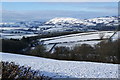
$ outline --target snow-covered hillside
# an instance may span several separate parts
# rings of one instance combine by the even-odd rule
[[[115,17],[101,17],[97,18],[87,19],[82,20],[74,18],[68,18],[62,17],[58,18],[54,18],[45,23],[46,24],[55,24],[67,26],[95,26],[100,25],[113,26],[113,25],[116,26],[118,25],[118,18],[114,16]]]
[[[69,78],[67,77],[72,78],[118,78],[118,64],[114,64],[98,63],[91,62],[77,61],[70,61],[56,60],[43,58],[39,57],[27,56],[15,54],[5,53],[0,52],[0,53],[2,56],[2,61],[12,61],[18,64],[32,67],[32,69],[39,70],[41,71],[41,73],[47,76],[55,78]]]
[[[60,17],[52,19],[45,23],[47,24],[51,24],[49,23],[54,24],[58,24],[62,23],[71,24],[79,23],[83,23],[84,22],[80,20],[75,18],[69,18],[61,17],[59,18]]]
[[[103,24],[107,26],[118,25],[118,18],[116,17],[98,17],[100,18],[96,18],[85,20],[85,21],[96,24]]]

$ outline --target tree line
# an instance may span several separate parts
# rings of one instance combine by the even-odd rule
[[[120,55],[119,57],[120,47],[119,48],[120,43],[120,40],[116,40],[118,41],[112,41],[114,42],[108,41],[103,41],[93,46],[92,46],[88,44],[82,44],[78,46],[78,45],[72,48],[68,47],[56,47],[54,48],[54,52],[52,53],[46,52],[46,48],[42,45],[39,45],[30,51],[29,54],[35,56],[50,58],[55,59],[62,60],[66,60],[81,61],[88,61],[97,62],[112,63],[120,63],[119,59]]]

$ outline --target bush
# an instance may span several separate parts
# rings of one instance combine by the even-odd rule
[[[72,51],[73,51],[74,55],[75,53],[78,58],[76,59],[81,60],[88,60],[90,56],[90,55],[95,54],[94,52],[94,48],[91,46],[87,44],[83,44],[79,46],[75,46]]]
[[[2,79],[0,80],[50,80],[52,79],[48,77],[41,75],[43,76],[39,75],[40,74],[39,71],[30,70],[32,69],[30,67],[26,67],[17,65],[13,62],[1,62],[2,64]]]
[[[100,55],[99,56],[99,60],[103,62],[107,62],[118,63],[119,62],[118,57],[119,59],[118,55],[119,56],[118,52],[119,54],[118,50],[119,46],[118,47],[118,42],[120,42],[120,39],[119,41],[111,42],[108,41],[108,42],[103,41],[96,45],[95,48],[96,54]]]
[[[45,50],[45,47],[43,45],[39,45],[35,47],[36,48],[30,51],[30,55],[32,55],[42,57],[44,56],[46,48]]]
[[[69,47],[55,47],[55,49],[54,53],[53,53],[56,58],[63,59],[69,59],[70,55],[70,51]]]

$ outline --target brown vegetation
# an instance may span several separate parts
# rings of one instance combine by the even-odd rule
[[[68,47],[56,47],[55,46],[54,51],[53,53],[45,52],[45,49],[44,51],[40,45],[39,50],[36,49],[38,49],[38,45],[37,48],[34,49],[34,51],[36,51],[30,54],[35,54],[37,50],[37,54],[38,52],[39,54],[35,56],[40,56],[50,58],[64,60],[68,60],[87,61],[99,62],[112,63],[120,63],[119,58],[120,46],[119,48],[120,42],[120,40],[116,40],[118,41],[112,41],[114,42],[108,41],[103,41],[96,45],[92,46],[87,44],[83,44],[78,46],[75,46],[75,47],[71,49]],[[45,54],[42,54],[43,53]]]
[[[50,80],[52,79],[48,77],[41,75],[43,76],[39,75],[39,71],[30,70],[32,69],[30,67],[26,67],[17,65],[13,62],[1,62],[2,64],[2,79],[0,80]]]

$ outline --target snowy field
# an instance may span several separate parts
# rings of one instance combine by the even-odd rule
[[[0,30],[14,30],[21,29],[28,30],[30,28],[24,27],[0,27]]]
[[[100,42],[102,41],[85,41],[83,42],[78,42],[70,43],[66,43],[56,44],[55,48],[56,47],[67,47],[72,48],[76,46],[80,46],[82,44],[90,44],[88,45],[94,46],[94,45],[99,43]],[[50,49],[55,45],[53,44],[46,44],[45,47],[46,47],[46,51],[50,51]],[[55,51],[53,50],[52,50],[53,52]]]
[[[0,37],[4,39],[23,39],[21,38],[26,37],[37,36],[39,34],[16,34],[4,33],[0,33],[1,36]]]
[[[72,78],[118,78],[118,64],[114,64],[98,63],[92,62],[76,61],[70,61],[56,60],[43,58],[37,57],[27,56],[15,54],[3,53],[2,52],[0,53],[2,56],[2,61],[10,61],[8,62],[12,61],[18,64],[22,65],[29,66],[33,69],[36,70],[40,70],[42,74],[43,74],[50,77],[57,78],[69,78],[67,77]]]
[[[1,30],[0,34],[0,38],[5,39],[23,39],[21,38],[26,37],[37,36],[39,34],[35,34],[32,32],[26,31],[30,28],[24,27],[0,27],[0,32]],[[2,31],[3,31],[3,32],[2,33]],[[20,33],[17,33],[18,32]]]
[[[97,32],[90,32],[82,33],[74,34],[63,36],[56,37],[46,38],[40,39],[40,41],[44,41],[44,44],[59,43],[72,42],[76,42],[88,40],[96,39],[100,39],[99,35],[101,34],[99,33],[104,33],[104,35],[105,33],[104,38],[108,38],[113,35],[114,32],[112,31],[101,31]]]
[[[61,47],[61,46],[73,48],[72,47],[78,46],[82,44],[88,44],[92,46],[94,46],[94,45],[99,43],[100,42],[102,41],[100,40],[94,40],[96,39],[100,39],[100,33],[104,33],[104,38],[103,36],[104,40],[106,38],[110,38],[114,33],[114,31],[100,31],[96,32],[92,32],[80,33],[67,35],[55,37],[47,38],[43,38],[39,40],[42,41],[45,46],[47,51],[49,51],[54,45],[55,44],[56,44],[55,47]],[[112,37],[114,41],[115,40],[118,39],[118,36],[120,32],[118,34],[118,32]]]

